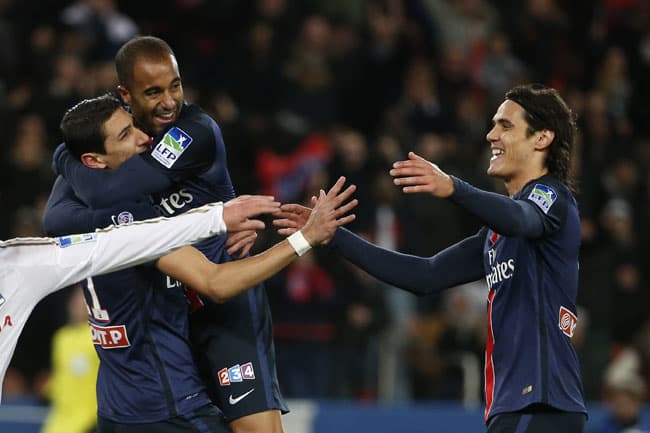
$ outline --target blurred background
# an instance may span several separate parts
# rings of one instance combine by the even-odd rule
[[[0,143],[0,239],[42,235],[41,214],[53,181],[50,156],[61,138],[57,126],[65,110],[81,100],[115,88],[114,53],[126,41],[137,34],[153,34],[166,40],[176,52],[187,99],[199,104],[220,123],[227,147],[230,171],[237,193],[270,193],[283,202],[307,203],[313,193],[343,175],[358,186],[357,220],[349,228],[379,245],[426,257],[478,230],[479,223],[450,202],[403,194],[392,183],[387,169],[412,149],[451,173],[485,189],[503,192],[502,185],[485,176],[489,154],[485,134],[506,90],[519,83],[538,82],[557,88],[578,116],[581,133],[575,161],[582,226],[578,332],[572,339],[581,358],[585,395],[593,410],[589,429],[605,432],[610,424],[626,427],[649,428],[643,417],[650,371],[650,121],[650,1],[642,0],[153,0],[0,0],[0,124],[5,138]],[[285,423],[303,423],[293,431],[343,431],[359,419],[373,419],[377,426],[354,429],[379,431],[397,419],[415,423],[407,431],[440,431],[461,421],[469,424],[448,431],[482,431],[482,369],[485,334],[485,286],[480,282],[453,289],[439,296],[419,298],[383,284],[324,250],[303,257],[267,283],[274,317],[279,376],[285,396],[297,401]],[[43,300],[28,322],[5,380],[0,430],[36,429],[56,396],[57,367],[56,335],[77,322],[73,311],[76,289],[69,289]],[[97,367],[81,354],[68,353],[71,375],[81,383]],[[255,249],[262,250],[280,238],[269,230],[261,235]]]

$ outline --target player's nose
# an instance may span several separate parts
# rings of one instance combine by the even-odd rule
[[[499,138],[498,137],[496,133],[496,127],[494,127],[490,129],[486,135],[486,140],[490,143],[494,142],[495,141]]]
[[[137,137],[137,141],[138,145],[149,144],[150,144],[151,140],[152,140],[151,137],[139,128],[135,128],[135,130]]]
[[[161,104],[166,110],[174,110],[176,107],[176,101],[172,96],[170,92],[164,92]]]

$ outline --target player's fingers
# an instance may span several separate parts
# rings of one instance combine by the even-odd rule
[[[327,196],[332,197],[338,195],[338,194],[344,186],[346,179],[344,176],[340,176],[335,183],[329,190],[327,194]]]
[[[353,209],[358,205],[358,201],[359,200],[355,199],[339,207],[335,210],[335,217],[339,217],[346,214]]]
[[[277,230],[277,233],[281,235],[286,236],[290,235],[298,231],[296,228],[282,228]]]
[[[303,211],[309,211],[310,209],[304,206],[292,203],[288,203],[290,204],[285,204],[281,205],[280,209],[283,211],[294,213],[299,213]]]
[[[412,160],[423,161],[429,163],[429,161],[415,153],[415,152],[410,151],[408,155],[409,159]]]
[[[418,186],[407,186],[402,188],[403,193],[415,193],[428,192],[428,190],[425,186],[421,185],[416,185]]]
[[[249,243],[243,246],[240,251],[237,257],[238,258],[240,259],[246,257],[252,248],[254,244],[254,242],[249,242]]]
[[[342,192],[336,196],[335,202],[335,206],[338,206],[342,203],[348,200],[356,190],[356,185],[350,185]]]
[[[240,223],[241,230],[250,230],[254,231],[265,230],[265,223],[259,220],[252,219],[244,222]]]
[[[316,196],[312,196],[310,200],[312,207],[316,205],[317,201],[317,200]]]
[[[232,255],[241,250],[239,256],[247,254],[251,248],[255,241],[257,237],[256,233],[255,236],[248,236],[240,240],[227,249],[227,252]]]
[[[350,214],[336,220],[336,226],[339,227],[349,223],[355,220],[356,219],[356,215],[354,214]]]
[[[286,218],[282,218],[280,219],[274,219],[272,222],[273,225],[277,227],[290,228],[295,228],[299,226],[297,222],[293,220]]]
[[[389,174],[394,177],[404,176],[425,175],[431,173],[431,167],[430,165],[426,167],[418,166],[401,166],[397,168],[394,168],[389,171]]]
[[[423,186],[431,184],[431,179],[423,176],[415,176],[411,177],[402,177],[393,179],[394,184],[400,186],[421,185]]]
[[[250,203],[249,216],[254,216],[254,215],[274,213],[280,210],[280,203],[272,201],[270,202],[265,201],[260,203],[256,202],[254,203]]]

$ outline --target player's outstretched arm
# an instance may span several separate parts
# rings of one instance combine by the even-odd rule
[[[180,247],[194,243],[209,237],[226,233],[226,227],[222,217],[223,203],[214,203],[197,208],[172,218],[158,218],[140,221],[121,226],[110,226],[92,233],[60,237],[56,261],[60,276],[56,289],[92,276],[112,272],[154,260]]]
[[[481,219],[486,225],[502,235],[513,236],[523,236],[534,238],[541,236],[546,232],[557,230],[560,224],[552,218],[546,218],[530,203],[524,200],[515,200],[509,197],[499,194],[481,190],[457,178],[446,174],[436,165],[419,156],[413,152],[409,152],[409,160],[395,162],[390,172],[394,179],[394,184],[402,187],[403,193],[428,193],[439,198],[449,198]]]
[[[353,220],[356,215],[347,213],[357,205],[356,199],[348,201],[355,189],[353,185],[342,191],[346,178],[341,178],[328,192],[321,191],[314,208],[300,233],[296,233],[292,239],[285,239],[264,252],[241,260],[219,264],[215,264],[207,260],[203,254],[194,248],[184,248],[174,253],[161,258],[157,263],[158,269],[217,302],[223,302],[274,275],[294,260],[298,255],[302,255],[312,247],[329,242],[337,228]]]

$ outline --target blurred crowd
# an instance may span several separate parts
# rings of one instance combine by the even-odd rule
[[[644,399],[650,373],[650,223],[650,164],[650,1],[634,0],[141,0],[135,2],[108,0],[0,0],[0,120],[5,138],[0,145],[0,238],[41,235],[41,213],[52,183],[51,154],[61,138],[57,126],[65,110],[80,100],[115,88],[113,56],[120,45],[136,34],[154,34],[168,41],[177,54],[187,99],[200,104],[221,126],[237,193],[270,193],[283,202],[309,203],[311,195],[343,174],[358,187],[357,220],[349,227],[378,245],[426,257],[477,231],[479,223],[452,203],[423,196],[405,196],[391,183],[388,168],[412,150],[481,188],[502,192],[501,185],[485,175],[489,154],[485,134],[506,90],[521,82],[540,82],[558,89],[578,116],[581,134],[575,160],[582,225],[578,334],[572,339],[582,360],[586,399],[604,399],[611,387],[626,381],[607,381],[606,369],[622,357],[636,359],[622,364],[639,385],[628,391],[639,401]],[[451,399],[480,403],[485,323],[486,290],[482,281],[422,299],[386,286],[324,250],[302,257],[267,284],[273,310],[280,382],[287,397],[319,397],[373,400]],[[28,324],[7,377],[5,397],[46,396],[52,335],[66,320],[67,291],[43,301]],[[269,230],[260,236],[256,249],[263,249],[279,238]]]

